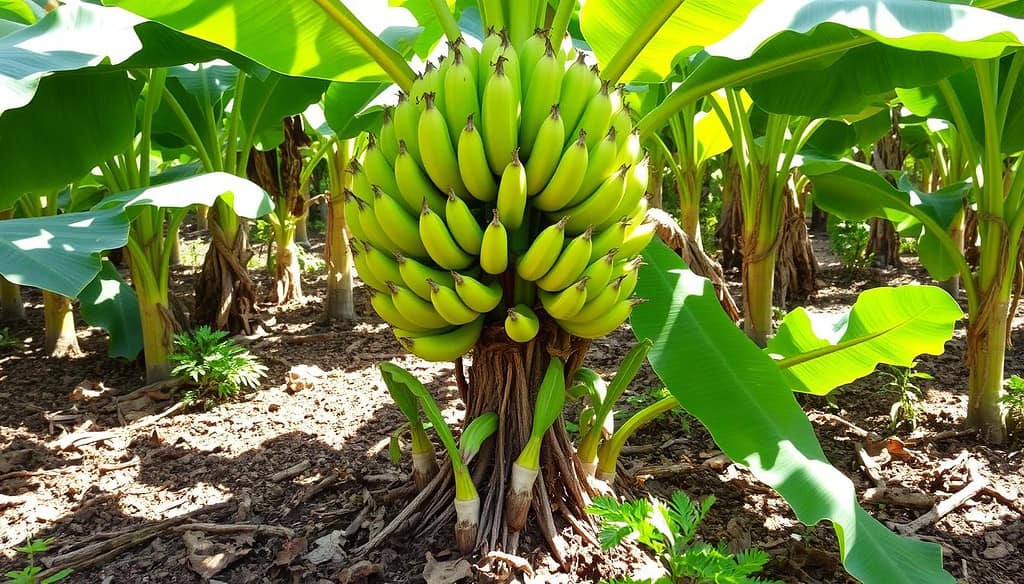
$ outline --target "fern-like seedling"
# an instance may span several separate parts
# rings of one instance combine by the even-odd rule
[[[268,370],[248,350],[229,339],[224,331],[216,331],[205,325],[189,333],[183,333],[175,336],[174,343],[175,351],[168,357],[175,365],[171,375],[187,377],[198,389],[186,394],[186,402],[196,402],[207,399],[220,400],[231,398],[244,388],[256,388]]]

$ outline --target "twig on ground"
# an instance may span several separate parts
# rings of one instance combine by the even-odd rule
[[[490,551],[483,559],[483,563],[489,561],[500,561],[515,570],[533,576],[534,572],[528,561],[522,557],[498,551]]]
[[[106,463],[98,465],[98,470],[100,474],[102,474],[132,467],[140,464],[140,458],[136,456],[130,460],[118,463]]]
[[[251,533],[292,538],[296,535],[293,529],[281,526],[262,524],[225,524],[196,522],[197,523],[187,523],[171,527],[171,531],[201,531],[214,534],[239,533]]]
[[[948,430],[916,438],[909,438],[903,442],[907,446],[918,446],[943,440],[953,438],[976,435],[978,430],[970,429],[972,430]]]
[[[988,479],[979,473],[973,464],[968,464],[971,480],[962,490],[935,504],[933,508],[926,513],[906,524],[896,526],[896,530],[903,535],[912,535],[924,527],[938,521],[943,517],[965,503],[983,490],[989,483]]]
[[[311,467],[311,462],[307,459],[305,459],[292,466],[277,472],[270,476],[270,481],[275,482],[279,482],[293,478],[303,473]]]
[[[356,534],[361,528],[365,520],[372,508],[372,504],[366,504],[347,527],[342,531],[342,535],[346,538],[349,538]]]

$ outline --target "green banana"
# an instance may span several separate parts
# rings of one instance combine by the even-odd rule
[[[373,206],[366,204],[363,200],[356,197],[358,222],[365,235],[364,240],[373,245],[390,253],[400,248],[397,244],[381,227],[376,217],[376,214]]]
[[[380,291],[372,290],[370,299],[371,305],[379,316],[393,327],[397,327],[408,331],[411,333],[421,333],[436,330],[432,327],[423,327],[409,320],[400,313],[395,306],[390,291]]]
[[[467,189],[474,198],[484,202],[492,202],[497,198],[498,186],[492,173],[488,162],[483,141],[479,131],[475,128],[472,115],[470,115],[459,137],[457,150],[460,174]]]
[[[431,279],[447,286],[452,286],[454,281],[450,273],[430,267],[412,258],[407,258],[398,251],[395,255],[402,283],[416,294],[426,300],[430,300],[430,287],[426,280]]]
[[[468,63],[462,48],[458,46],[453,50],[453,62],[445,76],[444,82],[445,106],[445,116],[450,138],[452,144],[457,145],[461,128],[467,118],[479,116],[480,109],[477,86],[477,77],[476,64]]]
[[[584,305],[587,297],[586,288],[586,279],[581,279],[566,289],[556,292],[540,291],[538,295],[545,310],[555,319],[570,319],[580,312]]]
[[[617,144],[617,150],[616,162],[618,165],[625,164],[637,165],[643,155],[643,150],[638,131],[632,129],[626,136],[621,145]]]
[[[624,219],[603,230],[596,232],[593,238],[593,244],[591,254],[591,262],[608,253],[613,249],[617,249],[621,245],[630,226],[630,220]]]
[[[618,300],[624,300],[630,297],[634,291],[638,282],[639,268],[644,264],[642,256],[638,256],[630,261],[625,262],[621,269],[623,278],[619,289]]]
[[[501,36],[493,27],[488,30],[482,43],[479,54],[478,71],[476,76],[478,87],[478,95],[483,95],[487,81],[490,77],[493,65],[502,48],[503,41]]]
[[[454,288],[460,299],[471,309],[480,313],[486,313],[494,309],[500,304],[503,294],[499,283],[495,281],[489,284],[484,284],[475,278],[452,271],[451,275],[454,281]]]
[[[395,108],[394,114],[395,134],[399,141],[405,141],[409,153],[417,164],[421,163],[417,137],[419,125],[420,108],[406,94],[399,92],[398,103]]]
[[[424,300],[408,289],[400,286],[393,282],[388,282],[388,288],[391,294],[393,304],[400,314],[409,321],[421,327],[434,329],[448,327],[449,323],[438,313],[429,300]]]
[[[479,337],[482,330],[484,321],[482,316],[472,322],[450,331],[433,334],[411,335],[403,331],[395,331],[396,337],[401,345],[409,351],[426,360],[438,362],[443,361],[453,361],[471,350]]]
[[[397,261],[389,254],[371,245],[364,243],[363,252],[366,265],[375,277],[377,281],[384,283],[391,281],[401,281],[401,275]],[[387,289],[386,284],[383,289]]]
[[[549,115],[544,119],[531,143],[534,155],[529,156],[525,165],[527,184],[527,194],[531,196],[539,193],[548,184],[555,172],[560,160],[560,155],[564,142],[565,130],[559,111],[559,106],[556,104],[551,106]]]
[[[633,307],[643,301],[637,299],[630,299],[617,302],[609,310],[599,317],[588,322],[572,321],[559,321],[559,325],[570,334],[581,338],[594,339],[606,336],[623,324],[629,317]]]
[[[523,44],[519,50],[519,54],[521,77],[531,83],[533,78],[532,75],[539,61],[545,52],[545,48],[548,43],[547,31],[540,29],[534,29],[533,33]]]
[[[639,164],[631,168],[627,176],[622,198],[612,213],[595,227],[599,230],[606,229],[624,217],[633,217],[637,212],[640,205],[646,206],[644,197],[648,183],[649,173],[648,159],[645,157]],[[646,213],[646,207],[642,212]]]
[[[454,191],[450,191],[445,208],[445,221],[454,239],[463,250],[474,255],[480,255],[483,236],[483,231],[466,202],[457,196]]]
[[[458,270],[467,268],[474,263],[475,258],[461,249],[453,237],[442,216],[432,211],[428,205],[424,202],[419,219],[419,231],[422,242],[430,258],[441,267],[450,270]]]
[[[386,234],[395,244],[398,250],[408,256],[419,258],[427,257],[427,252],[421,239],[416,219],[394,198],[389,194],[382,191],[377,185],[373,185],[374,193],[374,214],[383,232],[383,226],[387,226]]]
[[[535,338],[539,331],[540,326],[539,319],[532,309],[524,304],[519,304],[508,310],[504,325],[507,334],[514,341],[522,343],[528,342]]]
[[[591,96],[577,125],[574,130],[574,134],[584,129],[587,133],[587,148],[593,148],[598,141],[606,135],[611,124],[611,117],[613,105],[609,92],[609,82],[603,82],[599,91]]]
[[[350,190],[366,203],[372,205],[373,194],[370,181],[368,179],[362,165],[356,158],[352,158],[350,161],[346,171],[352,175],[351,185]]]
[[[526,171],[518,156],[518,150],[513,150],[512,159],[502,174],[497,197],[497,209],[501,221],[509,231],[515,231],[522,225],[526,209],[527,197]]]
[[[444,193],[451,189],[461,196],[470,196],[461,178],[455,150],[453,146],[445,116],[435,105],[436,94],[427,92],[424,96],[424,110],[421,114],[419,122],[419,146],[424,169],[434,184]]]
[[[632,117],[632,111],[628,103],[623,101],[621,106],[612,116],[611,126],[616,128],[617,134],[616,147],[621,150],[634,132],[634,126]],[[627,161],[630,163],[634,163],[635,161]]]
[[[425,199],[435,212],[440,212],[444,206],[444,198],[437,190],[434,184],[413,157],[404,139],[399,141],[399,153],[395,163],[395,178],[397,183],[398,191],[392,194],[400,195],[400,201],[403,207],[410,213],[418,213]]]
[[[536,281],[545,275],[556,262],[563,245],[565,237],[565,226],[569,218],[565,217],[542,230],[534,239],[529,248],[519,257],[516,268],[518,276],[527,281]]]
[[[623,241],[620,247],[617,257],[621,258],[630,257],[641,252],[653,238],[655,234],[657,223],[653,221],[646,221],[630,228],[626,233]]]
[[[394,121],[394,107],[389,106],[384,108],[383,113],[383,118],[380,135],[379,145],[385,157],[389,161],[395,161],[398,151],[398,139]]]
[[[484,271],[490,274],[501,274],[508,268],[508,233],[506,228],[502,223],[497,209],[494,209],[492,220],[484,230],[479,259],[480,264]]]
[[[384,281],[378,278],[369,267],[366,261],[366,254],[360,249],[362,244],[353,238],[350,242],[350,250],[357,273],[360,278],[371,290],[382,291],[386,289],[386,285]]]
[[[592,248],[592,229],[587,229],[584,233],[575,237],[567,244],[550,270],[542,277],[535,282],[540,289],[550,292],[563,290],[579,279],[588,265]]]
[[[576,127],[590,98],[600,90],[601,82],[599,77],[585,62],[585,53],[578,50],[576,59],[569,67],[563,76],[559,102],[563,119],[567,130]],[[567,137],[577,135],[574,133],[570,133]]]
[[[532,205],[543,211],[557,211],[567,206],[579,189],[587,170],[589,158],[588,150],[585,142],[586,132],[580,132],[576,141],[570,145],[562,156],[552,176],[543,189],[532,200]]]
[[[596,295],[592,296],[588,296],[588,300],[580,310],[570,319],[564,319],[571,324],[583,324],[600,318],[614,306],[620,299],[619,291],[621,290],[622,281],[625,279],[625,275],[622,275],[612,280],[610,284],[600,289]]]
[[[463,302],[452,288],[440,285],[432,279],[427,279],[428,284],[431,291],[429,298],[436,311],[449,323],[453,325],[462,325],[471,322],[481,315],[477,312],[472,310]]]
[[[483,94],[481,106],[481,131],[489,165],[493,173],[500,175],[510,163],[517,145],[519,118],[519,101],[512,82],[506,72],[506,56],[502,55],[496,59],[493,73],[488,80]]]
[[[506,59],[505,70],[513,89],[517,103],[521,105],[522,99],[522,89],[521,62],[516,46],[508,38],[507,30],[502,30],[503,40],[500,52],[500,56]]]
[[[570,218],[566,225],[566,232],[571,233],[581,233],[590,226],[600,224],[608,218],[616,209],[623,196],[629,167],[622,167],[619,171],[605,181],[594,194],[578,204],[558,212],[559,215],[568,215]]]
[[[375,184],[381,187],[385,192],[397,194],[399,193],[394,170],[382,151],[378,146],[376,138],[373,134],[368,134],[368,145],[363,158],[362,167],[367,179],[371,185]]]
[[[523,157],[530,158],[540,126],[548,116],[552,106],[558,103],[563,71],[558,62],[550,42],[545,41],[546,49],[528,76],[524,73],[523,78],[528,80],[528,84],[523,101],[522,116],[519,131],[519,142]]]
[[[595,192],[598,187],[620,166],[616,164],[615,129],[609,129],[604,139],[597,143],[595,147],[589,151],[587,170],[579,187],[566,206],[572,206],[580,203]]]
[[[587,288],[588,298],[592,299],[596,297],[600,292],[608,283],[611,277],[613,270],[617,248],[611,248],[605,255],[590,263],[583,272],[580,277],[587,277]]]
[[[348,231],[358,239],[367,240],[366,234],[359,221],[359,203],[360,199],[350,190],[346,188],[343,192],[342,197]]]

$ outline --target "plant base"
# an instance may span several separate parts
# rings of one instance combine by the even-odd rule
[[[572,337],[546,318],[538,335],[533,341],[523,344],[510,341],[499,324],[486,327],[473,353],[473,363],[466,377],[461,362],[456,363],[456,380],[470,420],[486,412],[496,411],[500,420],[497,432],[483,447],[471,466],[471,473],[482,498],[474,550],[500,550],[515,554],[520,533],[507,525],[509,510],[506,496],[512,484],[513,463],[529,437],[536,394],[552,354],[566,361],[565,375],[570,378],[582,363],[590,341]],[[537,525],[552,555],[564,568],[568,569],[564,545],[552,511],[558,512],[587,541],[597,546],[596,531],[585,512],[594,493],[588,483],[586,472],[576,456],[563,421],[560,417],[545,435],[541,450],[540,472],[533,485],[532,508],[533,518],[526,525]],[[451,525],[455,515],[453,478],[450,465],[442,463],[441,472],[386,527],[372,537],[359,551],[370,551],[402,530],[419,537]],[[407,531],[410,520],[415,528]]]
[[[78,344],[74,319],[71,302],[69,298],[51,292],[43,291],[44,309],[44,350],[47,355],[54,357],[77,357],[83,354]]]
[[[19,321],[25,320],[24,304],[21,296],[20,287],[0,277],[0,322]]]
[[[256,299],[255,289],[245,267],[251,255],[246,244],[245,227],[239,228],[233,240],[229,242],[215,221],[210,221],[211,243],[205,258],[202,272],[196,283],[196,303],[194,321],[198,324],[207,324],[215,328],[235,333],[252,334]]]

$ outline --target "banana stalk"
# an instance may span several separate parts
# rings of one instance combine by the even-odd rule
[[[645,408],[633,416],[601,446],[597,474],[597,478],[610,483],[614,480],[617,460],[622,448],[627,440],[640,428],[653,420],[660,415],[672,409],[678,405],[678,401],[670,395]]]
[[[410,432],[412,441],[413,477],[417,489],[421,490],[425,488],[438,471],[438,466],[434,447],[426,433],[419,416],[416,396],[408,389],[406,385],[398,381],[393,374],[394,365],[387,363],[380,363],[380,369],[385,385],[395,403],[408,420],[408,428]]]
[[[507,495],[505,506],[507,526],[513,531],[520,531],[525,525],[532,497],[533,485],[540,469],[540,449],[544,435],[561,413],[565,398],[564,363],[557,357],[552,357],[538,392],[530,437],[517,460],[513,463],[510,489]]]

